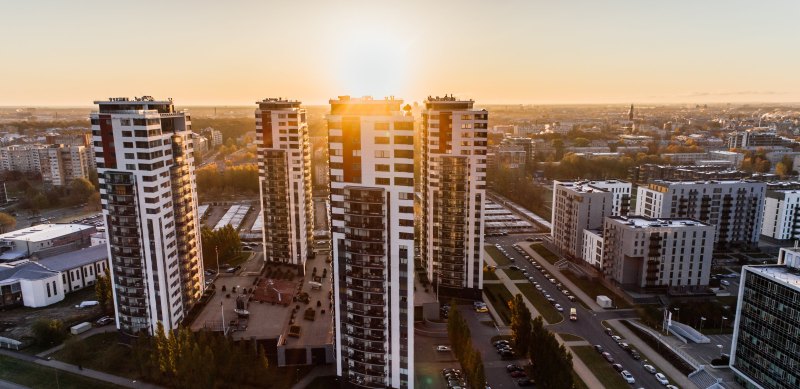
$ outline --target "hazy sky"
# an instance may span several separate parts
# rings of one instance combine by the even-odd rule
[[[149,95],[174,98],[179,105],[250,104],[265,97],[289,97],[311,103],[326,103],[328,98],[344,94],[394,95],[416,101],[430,94],[452,93],[484,103],[543,103],[800,101],[800,0],[762,1],[537,0],[381,1],[7,1],[0,2],[0,105],[90,105],[94,99],[116,96]]]

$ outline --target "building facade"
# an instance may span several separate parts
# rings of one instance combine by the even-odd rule
[[[335,310],[336,372],[348,386],[377,388],[412,388],[414,384],[413,300],[414,242],[414,119],[408,106],[401,110],[402,100],[391,98],[379,100],[342,96],[330,101],[331,111],[327,118],[329,131],[330,187]]]
[[[768,190],[765,197],[764,214],[764,219],[761,228],[761,235],[775,240],[788,242],[792,240],[800,239],[800,190]]]
[[[764,213],[764,202],[767,185],[762,182],[739,180],[730,180],[726,181],[655,181],[645,186],[638,187],[636,210],[635,214],[652,218],[691,218],[716,226],[716,244],[720,247],[727,247],[733,244],[755,246],[759,241]]]
[[[583,258],[584,229],[602,229],[605,217],[627,212],[631,188],[631,184],[621,181],[611,180],[609,181],[555,181],[553,190],[552,221],[551,235],[555,245],[562,254],[576,258]]]
[[[606,277],[625,287],[644,288],[667,288],[692,290],[696,289],[701,290],[708,286],[713,256],[714,226],[690,219],[683,218],[667,219],[655,219],[638,216],[613,216],[605,219],[603,238],[603,270]]]
[[[92,149],[81,145],[63,145],[59,144],[49,145],[17,145],[0,148],[0,171],[16,171],[41,175],[43,181],[46,185],[59,186],[69,185],[74,179],[83,178],[88,179],[93,165],[90,161],[92,157]]]
[[[745,266],[742,271],[730,358],[730,367],[736,374],[738,380],[748,388],[775,388],[786,389],[800,387],[800,316],[800,250],[796,248],[781,248],[778,265]]]
[[[261,210],[263,217],[263,243],[265,260],[296,265],[304,272],[307,257],[313,256],[313,214],[310,147],[306,117],[306,111],[298,101],[270,98],[257,103],[256,118],[260,196]]]
[[[582,259],[590,265],[601,271],[603,267],[603,230],[593,230],[587,229],[583,231],[583,236]]]
[[[124,333],[135,334],[141,331],[154,332],[159,321],[168,330],[174,330],[201,296],[204,283],[199,221],[197,207],[190,116],[186,112],[176,111],[171,100],[158,100],[146,96],[139,98],[112,98],[106,101],[95,101],[100,110],[91,114],[93,140],[97,146],[97,161],[102,207],[107,236],[117,327]]]
[[[482,285],[484,217],[486,193],[486,161],[488,111],[473,109],[473,100],[461,100],[451,97],[428,97],[424,102],[424,110],[422,114],[421,144],[422,156],[421,180],[422,208],[420,240],[421,255],[429,279],[439,286],[439,293],[480,299]]]

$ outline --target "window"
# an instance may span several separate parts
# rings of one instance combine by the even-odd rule
[[[375,158],[390,158],[390,151],[388,150],[375,150],[374,155],[375,153]]]
[[[396,163],[394,167],[395,171],[398,172],[404,172],[413,173],[414,171],[414,165],[412,164],[404,164]]]
[[[395,122],[394,125],[395,130],[413,130],[413,121],[405,121],[401,122]]]
[[[380,178],[375,178],[375,184],[378,185],[390,185],[390,179],[388,178],[382,178],[378,177]]]
[[[384,164],[377,164],[375,165],[375,169],[376,171],[385,172],[389,172],[390,170],[390,165]]]
[[[375,144],[390,144],[389,137],[375,137]]]
[[[413,145],[413,136],[395,136],[395,144]]]
[[[385,122],[376,122],[375,125],[375,130],[378,131],[388,131],[389,129],[389,123]]]
[[[394,154],[396,158],[413,158],[413,150],[395,150]]]

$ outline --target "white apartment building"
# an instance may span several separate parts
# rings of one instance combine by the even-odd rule
[[[49,145],[38,144],[34,145],[16,145],[0,148],[0,171],[16,171],[41,175],[44,183],[48,185],[58,186],[69,185],[73,179],[84,178],[88,179],[90,170],[92,166],[90,159],[92,159],[91,148],[77,145],[72,146],[57,144]]]
[[[552,213],[552,227],[551,234],[554,243],[562,254],[577,258],[583,257],[584,229],[601,229],[606,216],[627,214],[631,183],[615,180],[608,181],[554,181]]]
[[[761,235],[777,240],[786,241],[800,239],[800,190],[768,190],[765,197],[764,208],[764,218],[761,227]]]
[[[699,181],[669,181],[655,180],[647,185],[638,187],[636,209],[634,214],[654,218],[692,218],[716,226],[716,244],[722,248],[732,244],[756,245],[759,240],[764,212],[764,201],[766,193],[766,184],[762,182],[739,180]]]
[[[414,388],[413,296],[414,242],[414,119],[407,104],[401,111],[402,101],[393,97],[381,100],[341,96],[330,101],[331,111],[327,117],[329,136],[331,212],[335,309],[336,371],[349,386],[380,388]]]
[[[313,214],[310,147],[305,108],[301,108],[301,102],[272,98],[257,102],[258,106],[255,112],[256,118],[260,196],[261,212],[263,216],[263,240],[264,260],[297,265],[303,272],[305,268],[306,258],[313,255]]]
[[[587,229],[583,231],[583,236],[582,259],[589,264],[599,270],[601,270],[603,266],[603,230]]]
[[[605,219],[603,238],[603,268],[605,276],[623,286],[645,288],[704,289],[709,282],[713,254],[714,226],[688,218],[656,219],[639,216],[613,216]]]
[[[459,100],[453,97],[429,97],[424,102],[422,117],[421,146],[422,154],[421,191],[422,195],[421,238],[420,246],[423,261],[429,279],[439,286],[439,293],[449,295],[480,299],[482,286],[484,216],[484,204],[486,197],[486,163],[488,111],[473,109],[473,100]]]
[[[197,208],[190,118],[187,112],[175,110],[172,100],[158,100],[146,96],[139,98],[114,98],[104,101],[94,101],[100,108],[91,114],[93,140],[97,143],[97,162],[102,206],[108,241],[117,328],[127,334],[135,334],[141,331],[154,332],[159,321],[167,331],[175,329],[201,295],[204,282],[199,223]]]
[[[202,130],[203,135],[206,136],[210,143],[210,148],[212,149],[222,145],[223,143],[223,137],[221,131],[215,129],[211,127],[208,127]]]

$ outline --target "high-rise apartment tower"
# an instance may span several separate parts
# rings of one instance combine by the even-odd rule
[[[413,305],[414,205],[414,119],[408,106],[401,109],[403,101],[392,97],[382,100],[342,96],[330,101],[331,111],[327,118],[329,130],[330,179],[336,346],[337,360],[336,370],[346,384],[358,387],[385,388],[412,388],[414,381]]]
[[[204,283],[190,126],[190,117],[186,112],[176,111],[171,100],[157,100],[147,96],[139,98],[112,98],[106,101],[95,101],[100,110],[91,114],[93,141],[98,145],[95,150],[104,220],[107,229],[111,280],[118,328],[124,333],[135,334],[141,331],[153,332],[160,321],[166,330],[175,329],[201,295]]]

